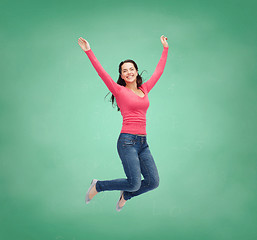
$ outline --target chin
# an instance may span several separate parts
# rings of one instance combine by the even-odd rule
[[[132,83],[136,81],[136,79],[134,79],[127,82]]]

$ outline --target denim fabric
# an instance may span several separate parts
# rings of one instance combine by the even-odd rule
[[[117,143],[118,154],[119,154],[127,179],[123,178],[111,180],[102,181],[98,180],[96,184],[96,190],[99,192],[103,191],[120,190],[124,190],[124,199],[128,200],[143,193],[147,192],[156,188],[159,186],[159,176],[157,168],[147,142],[146,136],[141,136],[133,134],[125,133],[120,133]],[[145,179],[141,180],[141,174],[142,174]]]

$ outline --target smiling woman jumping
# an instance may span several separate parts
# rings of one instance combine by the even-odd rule
[[[104,191],[120,190],[120,196],[115,209],[120,212],[127,200],[156,188],[159,186],[159,176],[157,168],[147,142],[146,123],[146,114],[149,104],[148,94],[155,85],[163,73],[166,63],[169,48],[166,37],[163,34],[160,38],[163,48],[162,55],[152,76],[146,82],[142,84],[142,79],[138,72],[138,68],[136,63],[130,59],[123,61],[119,64],[119,78],[117,84],[103,68],[92,51],[88,42],[80,36],[78,43],[82,49],[87,55],[98,74],[112,94],[112,103],[116,99],[118,109],[121,113],[123,118],[122,128],[117,143],[117,149],[127,178],[122,178],[118,179],[101,181],[96,179],[93,179],[86,195],[86,203],[88,204],[97,193]],[[141,173],[145,179],[141,181]]]

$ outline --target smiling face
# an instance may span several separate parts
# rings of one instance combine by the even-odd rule
[[[137,79],[138,72],[135,67],[133,63],[127,62],[125,63],[121,66],[121,77],[126,83],[128,83],[126,82],[131,83]]]

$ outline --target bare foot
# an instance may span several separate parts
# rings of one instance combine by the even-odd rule
[[[89,198],[90,200],[98,193],[96,189],[96,188],[95,184],[90,191],[89,194]]]
[[[123,193],[119,202],[119,207],[123,207],[125,204],[127,200],[125,200],[123,195]]]

